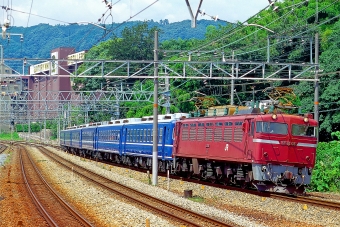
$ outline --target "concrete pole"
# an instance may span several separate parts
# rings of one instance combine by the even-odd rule
[[[170,99],[169,86],[170,88],[169,83],[169,78],[167,74],[166,75],[165,82],[166,98],[166,114],[170,114]]]
[[[318,80],[319,62],[319,34],[320,33],[316,32],[315,37],[315,62],[316,66],[315,71],[315,84],[314,103],[314,118],[319,124],[319,84]],[[315,22],[317,25],[318,21],[318,0],[316,2],[316,17]],[[318,142],[319,140],[319,131],[317,128],[315,134],[316,135]]]
[[[268,35],[267,40],[267,63],[271,62],[270,61],[270,38]]]
[[[46,118],[47,118],[46,114],[47,110],[48,110],[46,101],[45,100],[45,105],[44,120],[44,143],[46,143]]]
[[[155,31],[154,52],[154,62],[155,60],[154,67],[154,96],[153,115],[153,146],[152,167],[152,185],[157,185],[158,183],[158,31]]]
[[[194,15],[190,5],[189,0],[185,0],[190,14],[191,20],[191,27],[194,28],[196,27],[197,18],[199,11],[200,13],[200,8],[202,4],[203,0],[200,0],[198,8],[196,11],[195,15]]]
[[[58,146],[60,143],[60,127],[61,129],[60,124],[60,115],[58,110],[58,119],[57,134],[57,138]]]
[[[315,35],[315,65],[316,63],[315,72],[315,84],[314,103],[314,118],[318,123],[319,121],[319,84],[318,80],[319,62],[319,35],[317,32]],[[317,129],[316,133],[316,137],[318,138],[319,141],[319,134]]]
[[[234,82],[234,72],[235,66],[234,68],[234,64],[233,62],[232,68],[232,72],[231,87],[231,94],[230,101],[230,105],[234,105],[234,91],[235,87]],[[234,51],[232,51],[232,61],[234,61]]]
[[[31,123],[30,125],[31,121],[31,114],[29,110],[28,115],[29,113],[28,118],[28,142],[30,142],[31,130]]]

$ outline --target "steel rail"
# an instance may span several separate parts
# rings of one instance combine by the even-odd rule
[[[48,224],[49,226],[56,227],[58,226],[56,222],[53,219],[48,213],[43,206],[39,201],[39,200],[34,193],[27,179],[26,173],[24,167],[21,151],[19,155],[20,157],[20,162],[22,173],[25,183],[27,189],[34,203],[41,214]]]
[[[57,200],[66,211],[73,217],[83,226],[94,226],[90,223],[80,214],[65,201],[50,185],[44,178],[39,170],[28,153],[26,153],[29,160],[30,160],[31,164],[38,175],[40,179],[48,189],[51,193]],[[20,156],[21,158],[21,154],[20,152]]]
[[[100,175],[75,164],[56,155],[55,154],[52,156],[50,151],[42,147],[38,147],[42,151],[48,156],[60,164],[64,166],[69,169],[72,169],[72,168],[61,162],[60,159],[67,163],[72,164],[73,167],[73,171],[88,180],[110,191],[112,191],[116,194],[134,202],[153,211],[169,218],[174,219],[181,223],[192,226],[207,226],[206,223],[209,223],[208,226],[233,226],[229,224],[194,212],[175,205],[156,198],[142,192],[138,191],[134,189],[120,184]],[[149,202],[151,201],[158,205],[153,205]],[[91,177],[87,176],[86,173],[90,173]],[[95,180],[94,177],[97,177],[101,180]],[[109,186],[101,182],[103,182],[110,184]],[[118,187],[121,189],[116,189],[112,187]],[[144,201],[142,201],[147,199],[148,203]],[[85,171],[82,173],[79,171]]]

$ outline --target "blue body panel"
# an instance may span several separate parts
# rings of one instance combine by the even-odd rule
[[[83,149],[92,150],[96,150],[95,136],[96,136],[97,127],[88,127],[86,128],[81,128],[81,148]]]
[[[135,156],[140,157],[152,158],[153,148],[153,122],[138,122],[136,123],[95,126],[73,129],[64,130],[60,133],[63,138],[60,142],[63,146],[102,152],[113,153],[121,155]],[[166,121],[158,121],[158,159],[167,160],[172,160],[173,134],[173,130],[175,126],[175,120],[170,120]]]
[[[122,148],[122,155],[136,156],[152,158],[153,146],[153,137],[152,133],[153,125],[152,123],[146,123],[144,124],[134,124],[124,125],[122,130],[122,142],[121,140]],[[167,160],[172,160],[172,145],[173,144],[172,133],[174,126],[174,122],[160,122],[158,125],[158,159]]]

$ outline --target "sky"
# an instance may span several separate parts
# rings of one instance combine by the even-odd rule
[[[3,24],[7,17],[10,20],[11,26],[19,26],[28,27],[43,23],[52,25],[82,22],[98,23],[98,19],[102,18],[101,23],[109,24],[113,22],[120,23],[130,19],[131,21],[138,20],[151,20],[158,21],[168,19],[170,23],[184,20],[191,19],[185,0],[108,0],[106,1],[113,4],[112,9],[108,10],[105,0],[4,0],[0,2],[1,6],[6,6],[14,10],[6,10],[2,8],[0,23]],[[203,16],[199,15],[197,19],[211,19],[208,15],[213,16],[218,15],[219,19],[231,22],[244,21],[264,8],[268,5],[268,0],[203,0],[201,8],[207,15]],[[194,15],[199,5],[200,0],[189,0]],[[141,11],[149,5],[152,5],[143,11]]]

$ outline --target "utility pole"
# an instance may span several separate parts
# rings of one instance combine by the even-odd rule
[[[169,79],[168,74],[166,74],[165,81],[165,91],[164,95],[166,100],[166,114],[170,114],[170,94],[169,87],[170,87],[169,83]]]
[[[232,71],[231,86],[231,94],[230,101],[230,105],[234,105],[234,91],[235,87],[234,82],[234,68],[235,70],[234,63],[234,49],[232,52],[232,60],[233,62],[232,67]]]
[[[155,32],[154,43],[154,93],[153,115],[153,140],[152,171],[152,185],[157,185],[158,183],[158,32],[157,29]]]
[[[194,15],[190,5],[189,0],[185,0],[191,17],[191,27],[194,28],[196,27],[197,18],[199,11],[200,13],[200,8],[202,4],[203,0],[200,0],[200,2],[198,8],[195,13],[195,15]]]
[[[315,66],[316,64],[315,73],[315,84],[314,103],[314,118],[319,124],[319,84],[318,79],[319,79],[318,75],[319,67],[319,35],[318,31],[316,31],[315,38]],[[318,0],[316,0],[316,17],[315,22],[317,25],[318,21]],[[318,141],[319,139],[319,131],[317,128],[315,133],[316,135]]]

